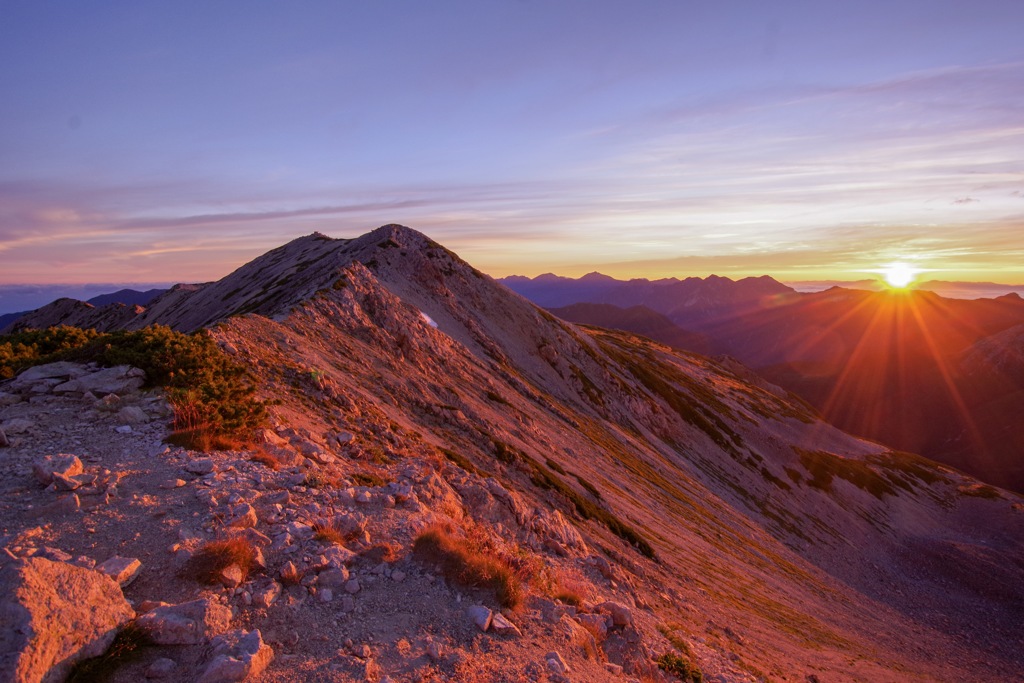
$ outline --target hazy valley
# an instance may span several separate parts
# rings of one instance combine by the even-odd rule
[[[955,466],[999,486],[1024,491],[1024,433],[1018,428],[1024,415],[1022,372],[1019,337],[1024,325],[1024,299],[1012,293],[992,299],[946,299],[928,291],[874,292],[838,288],[801,294],[767,277],[734,281],[724,278],[624,282],[593,275],[576,280],[565,278],[505,279],[512,288],[574,322],[633,331],[681,349],[735,357],[760,375],[809,401],[831,424],[899,449],[919,453]]]

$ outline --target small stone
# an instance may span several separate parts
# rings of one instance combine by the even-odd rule
[[[556,674],[564,675],[571,671],[568,665],[557,651],[551,651],[545,657],[547,666],[550,671]]]
[[[243,503],[232,508],[231,513],[231,517],[227,524],[228,526],[236,528],[247,528],[256,527],[258,520],[257,515],[254,507],[246,503]]]
[[[257,629],[251,632],[236,631],[218,638],[218,643],[214,645],[215,656],[199,678],[199,683],[238,683],[263,672],[274,658],[273,649],[263,641],[261,632]]]
[[[612,662],[605,662],[604,667],[608,672],[614,675],[623,675],[623,666],[619,665]]]
[[[344,590],[351,595],[357,594],[361,588],[359,581],[356,579],[351,579],[344,584]]]
[[[149,418],[143,410],[137,406],[127,406],[120,409],[117,414],[118,419],[128,424],[128,425],[145,423],[149,421]]]
[[[391,579],[396,582],[402,582],[406,578],[406,574],[400,570],[394,570],[391,574]]]
[[[162,605],[138,617],[136,624],[155,643],[161,645],[185,645],[200,644],[216,633],[223,632],[230,624],[232,616],[231,609],[224,605],[211,601],[208,597],[176,605]]]
[[[123,588],[127,586],[137,578],[141,571],[142,567],[140,560],[133,558],[127,558],[115,556],[99,565],[96,569],[111,578]]]
[[[10,443],[3,429],[0,429],[0,448],[5,447],[9,447]]]
[[[432,641],[427,645],[426,652],[429,659],[434,662],[438,662],[443,659],[444,653],[442,645],[436,641]]]
[[[480,631],[486,632],[492,624],[492,613],[490,609],[480,605],[473,605],[466,610],[466,614],[474,624],[478,627]]]
[[[122,434],[128,434],[133,433],[133,428],[129,425],[122,425],[115,427],[115,432]]]
[[[184,467],[187,472],[198,475],[205,475],[214,471],[215,465],[213,459],[209,458],[201,458],[187,462]]]
[[[32,467],[34,475],[38,481],[44,485],[49,485],[53,480],[53,475],[57,473],[69,478],[83,472],[83,466],[81,461],[77,456],[69,454],[47,455],[35,460]]]
[[[161,485],[160,483],[160,488],[165,489],[172,489],[179,488],[186,485],[185,480],[178,478],[174,479],[165,480]]]
[[[65,476],[59,472],[52,472],[52,484],[55,489],[59,491],[72,491],[76,490],[82,486],[82,483],[74,478]]]
[[[253,603],[259,607],[268,608],[278,599],[282,591],[282,585],[273,580],[270,583],[253,592]]]
[[[321,602],[328,603],[333,600],[333,593],[332,589],[328,588],[321,588],[317,595]]]
[[[167,658],[161,658],[156,660],[145,670],[144,675],[147,679],[165,678],[173,674],[178,665],[174,660]]]
[[[232,564],[220,572],[219,579],[222,585],[228,588],[234,588],[238,586],[243,582],[245,577],[243,569],[237,564]]]
[[[493,613],[490,630],[499,635],[521,637],[522,633],[518,627],[500,613]]]

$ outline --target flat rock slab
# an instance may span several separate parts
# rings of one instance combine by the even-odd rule
[[[121,627],[134,618],[134,611],[125,599],[116,583],[102,573],[70,564],[35,557],[7,564],[0,572],[0,659],[0,680],[21,683],[38,683],[42,681],[63,681],[77,662],[100,655],[107,650]]]
[[[97,395],[115,394],[119,396],[135,392],[143,386],[145,373],[139,369],[124,365],[99,370],[70,380],[54,387],[53,392],[58,393],[65,393],[74,392],[83,393],[90,392]]]
[[[97,570],[108,576],[123,588],[135,580],[141,571],[142,565],[138,559],[115,556],[96,567]]]

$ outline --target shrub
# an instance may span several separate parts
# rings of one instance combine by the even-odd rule
[[[0,336],[0,380],[10,378],[25,368],[58,360],[62,353],[71,349],[79,348],[98,336],[96,330],[87,330],[64,325],[41,330],[30,329],[8,335]]]
[[[8,377],[27,367],[60,360],[94,361],[104,366],[131,365],[145,371],[147,385],[163,387],[174,410],[173,433],[168,440],[172,443],[202,450],[213,448],[234,448],[249,442],[253,430],[263,424],[267,414],[264,404],[256,399],[254,383],[248,370],[225,354],[206,331],[189,335],[174,331],[165,326],[155,325],[136,331],[118,331],[100,334],[95,331],[63,326],[42,330],[29,330],[0,338],[0,377]]]
[[[254,398],[255,390],[250,373],[221,350],[211,336],[204,332],[188,335],[176,332],[167,327],[156,325],[137,331],[117,331],[94,340],[83,351],[95,353],[99,362],[105,365],[127,364],[143,369],[146,373],[147,383],[164,387],[175,410],[174,429],[181,439],[247,441],[253,430],[264,422],[267,413],[264,404]]]
[[[523,590],[520,578],[508,562],[481,548],[474,548],[464,539],[457,538],[448,528],[440,525],[433,525],[418,535],[413,543],[413,554],[417,560],[438,567],[447,579],[461,586],[492,589],[498,602],[503,607],[516,608],[523,600]]]
[[[697,667],[684,658],[674,653],[669,652],[663,654],[656,660],[659,668],[671,675],[675,676],[682,681],[691,681],[694,683],[702,683],[703,679],[703,674]]]
[[[243,577],[247,577],[257,566],[257,549],[249,540],[241,536],[234,536],[226,539],[209,542],[203,545],[189,561],[183,573],[203,583],[214,584],[219,582],[221,573],[232,565],[237,565],[242,569]]]
[[[467,458],[461,454],[453,450],[441,447],[439,449],[444,456],[450,461],[463,469],[467,472],[473,474],[479,474],[486,475]]]
[[[358,555],[359,562],[371,566],[377,566],[383,563],[391,564],[395,562],[400,558],[399,549],[395,545],[384,543],[378,543],[362,551]]]
[[[356,472],[351,474],[351,477],[354,483],[361,486],[372,487],[381,487],[386,486],[392,481],[388,479],[375,474],[363,472]]]
[[[578,607],[583,604],[583,598],[580,593],[571,588],[561,587],[553,593],[555,594],[551,597],[567,605]]]

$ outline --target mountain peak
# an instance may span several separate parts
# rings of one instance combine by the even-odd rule
[[[579,278],[580,282],[594,283],[603,282],[616,282],[618,281],[614,278],[596,271],[588,273]]]

